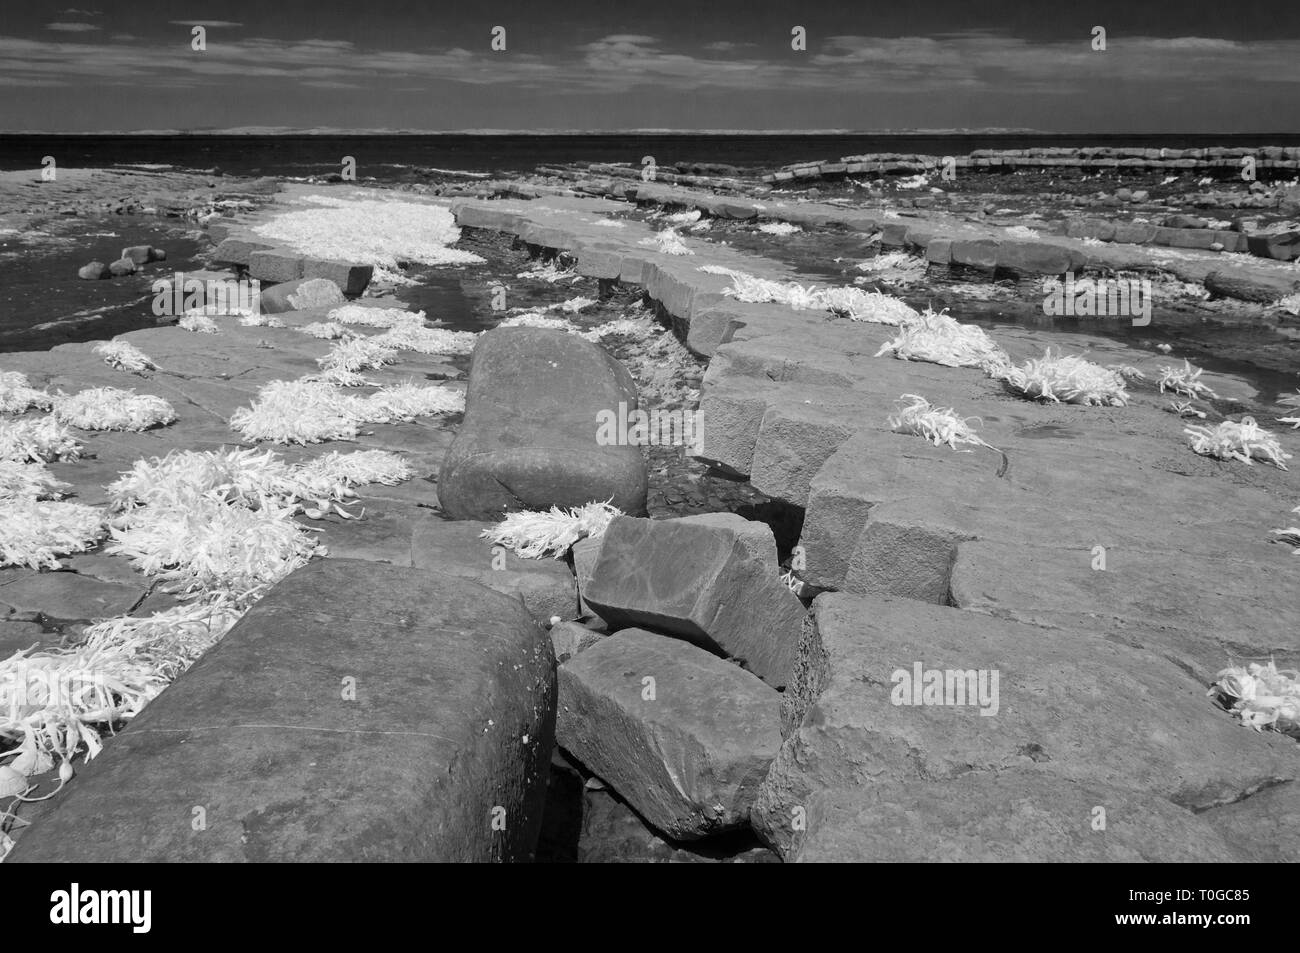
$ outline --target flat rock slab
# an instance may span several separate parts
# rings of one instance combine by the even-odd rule
[[[25,833],[8,862],[310,862],[379,861],[448,862],[527,860],[537,841],[553,741],[555,677],[549,638],[516,601],[469,582],[436,573],[344,560],[321,560],[303,568],[280,584],[84,769],[53,810]],[[199,808],[206,828],[194,829]]]
[[[1300,856],[1300,785],[1293,781],[1268,787],[1244,799],[1201,814],[1247,861],[1269,863],[1294,863]]]
[[[130,586],[107,582],[74,572],[45,572],[23,578],[0,587],[0,603],[20,612],[38,612],[53,620],[94,620],[108,618],[129,612],[148,592],[148,584]]]
[[[561,666],[557,739],[561,746],[608,783],[646,819],[673,839],[693,839],[745,825],[758,786],[780,745],[780,695],[754,676],[692,645],[640,629],[627,629],[601,640]]]
[[[577,598],[574,577],[566,562],[552,558],[524,559],[499,546],[494,546],[480,534],[494,524],[474,521],[447,521],[431,515],[424,515],[412,522],[409,546],[410,564],[415,567],[472,580],[488,588],[520,600],[537,619],[546,621],[558,615],[564,621],[577,616]]]
[[[770,527],[732,514],[712,514],[667,520],[616,517],[607,528],[592,575],[582,597],[612,627],[641,626],[684,639],[713,652],[733,658],[777,689],[787,685],[806,612],[797,597],[780,582],[775,541]]]
[[[896,862],[923,863],[1027,862],[1192,863],[1235,862],[1245,858],[1203,817],[1158,797],[1117,787],[1072,781],[1030,768],[990,774],[969,774],[944,783],[923,781],[874,783],[850,790],[828,790],[813,795],[802,817],[803,828],[784,857],[787,862],[820,863]]]
[[[1194,811],[1232,802],[1248,791],[1300,774],[1293,741],[1276,733],[1250,732],[1208,701],[1203,684],[1166,660],[1084,632],[1037,628],[966,611],[909,600],[836,594],[820,595],[800,649],[796,679],[784,699],[785,744],[762,789],[754,813],[755,827],[766,840],[783,849],[790,843],[792,810],[808,804],[816,791],[859,789],[866,804],[875,785],[947,782],[966,775],[1029,767],[1072,781],[1143,791]]]
[[[626,513],[645,513],[647,486],[646,465],[639,446],[610,444],[601,440],[602,415],[614,416],[637,408],[637,388],[629,372],[602,348],[563,331],[515,327],[490,330],[479,338],[472,356],[464,422],[445,459],[439,479],[439,496],[444,512],[453,519],[499,519],[506,510],[530,509],[547,510],[553,505],[573,507],[607,499]]]

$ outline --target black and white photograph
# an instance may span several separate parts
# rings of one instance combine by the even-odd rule
[[[10,907],[19,920],[132,936],[166,915],[158,864],[999,864],[990,877],[1052,878],[1065,864],[1108,890],[1071,908],[1117,936],[1142,925],[1204,930],[1230,944],[1287,907],[1250,889],[1256,865],[1300,861],[1300,5],[1275,2],[591,2],[345,0],[0,0],[0,863],[45,865],[39,902]],[[127,865],[155,891],[116,890],[111,868],[54,865]]]

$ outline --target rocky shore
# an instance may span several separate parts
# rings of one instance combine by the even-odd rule
[[[1300,311],[1292,155],[1260,151],[1261,188],[1240,182],[1200,217],[1193,202],[1108,181],[1110,202],[1043,201],[1021,212],[993,177],[1031,166],[1157,174],[1240,169],[1240,155],[1101,155],[970,155],[953,191],[901,190],[882,177],[938,172],[926,157],[870,157],[756,174],[690,166],[645,182],[632,167],[550,169],[524,180],[398,191],[337,184],[223,183],[233,205],[201,205],[214,242],[199,307],[228,283],[261,282],[258,313],[165,322],[119,336],[152,364],[132,374],[84,343],[0,355],[0,368],[50,396],[109,386],[168,401],[175,421],[135,432],[78,430],[81,456],[47,462],[66,499],[105,511],[111,545],[64,552],[59,568],[0,567],[0,659],[27,648],[70,651],[96,620],[177,610],[168,564],[108,552],[123,536],[118,475],[172,452],[273,448],[289,466],[309,466],[341,448],[401,455],[405,477],[350,486],[363,513],[301,499],[290,518],[323,547],[239,605],[238,621],[136,715],[49,801],[11,806],[9,861],[348,860],[828,861],[905,860],[1269,861],[1294,858],[1300,839],[1295,711],[1254,731],[1220,670],[1300,666],[1293,556],[1279,540],[1300,494],[1286,461],[1299,445],[1284,394],[1238,374],[1195,370],[1142,336],[1004,325],[987,334],[922,311],[932,281],[961,294],[986,287],[1039,309],[1046,280],[1156,281],[1151,322],[1227,315],[1283,335]],[[417,316],[401,300],[410,261],[498,272],[483,289],[481,335]],[[404,385],[423,387],[424,412],[378,414],[309,438],[303,403],[335,392],[383,406]],[[322,212],[425,238],[389,260],[358,233],[297,239],[292,216]],[[795,235],[852,249],[860,282],[811,277],[791,256],[753,250]],[[699,422],[698,440],[599,436],[602,412]],[[1083,390],[1043,386],[1051,350],[1085,357]],[[1246,433],[1246,420],[1273,441],[1209,451],[1197,432]],[[293,399],[273,405],[277,383],[324,376]],[[1218,218],[1230,201],[1258,198],[1251,221]],[[56,783],[54,762],[27,776],[42,794]],[[192,209],[206,186],[171,185]]]

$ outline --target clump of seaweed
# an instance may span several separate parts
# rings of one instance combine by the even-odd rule
[[[508,514],[502,522],[483,531],[481,536],[490,540],[494,544],[503,546],[524,558],[540,558],[548,554],[560,559],[578,540],[587,537],[598,537],[603,535],[611,520],[622,512],[608,501],[602,502],[593,501],[583,506],[565,509],[553,505],[549,512],[523,510]]]
[[[1270,463],[1282,470],[1286,470],[1285,460],[1290,459],[1293,455],[1283,450],[1280,444],[1271,432],[1258,426],[1252,417],[1244,416],[1240,422],[1224,421],[1213,427],[1193,425],[1184,429],[1194,452],[1224,460],[1237,460],[1251,465],[1255,459]]]

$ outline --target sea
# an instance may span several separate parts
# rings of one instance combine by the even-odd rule
[[[1041,146],[1126,146],[1184,148],[1215,146],[1300,145],[1300,134],[1177,135],[933,134],[623,134],[526,135],[520,134],[207,136],[203,135],[77,136],[39,135],[0,135],[0,170],[39,168],[41,157],[54,154],[65,167],[162,166],[178,169],[217,169],[232,175],[304,176],[338,171],[344,155],[356,158],[359,177],[371,176],[382,181],[401,181],[415,170],[432,169],[494,174],[530,172],[538,166],[586,161],[641,163],[643,156],[654,156],[657,163],[692,162],[721,163],[749,170],[864,153],[892,152],[958,156],[976,149],[1017,149]]]

